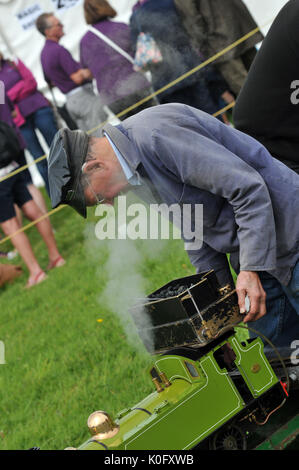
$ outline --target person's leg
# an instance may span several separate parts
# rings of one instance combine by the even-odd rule
[[[109,109],[116,115],[124,111],[142,100],[152,94],[153,90],[149,88],[146,88],[133,93],[112,103],[108,105]],[[118,117],[121,121],[127,118],[132,116],[141,111],[150,107],[157,106],[155,105],[159,104],[158,100],[151,98],[133,109]]]
[[[287,287],[283,286],[283,289],[297,313],[299,315],[299,261],[298,261],[294,268],[292,275],[291,281],[289,283]],[[298,318],[298,324],[299,322],[299,317]],[[299,340],[299,335],[298,338]]]
[[[257,53],[257,48],[255,47],[253,47],[249,49],[244,53],[242,54],[241,58],[245,67],[248,72],[255,58]]]
[[[248,323],[248,327],[251,327],[265,335],[276,347],[289,348],[293,340],[299,338],[299,326],[298,315],[293,307],[282,286],[275,278],[268,273],[263,272],[258,273],[267,296],[266,299],[266,304],[267,312],[265,316],[254,322]],[[254,333],[250,336],[256,336]]]
[[[86,85],[77,92],[67,97],[67,108],[71,116],[77,123],[79,129],[87,131],[91,131],[98,130],[102,124],[106,121],[107,117],[102,104],[99,96],[94,94],[93,90],[91,85]]]
[[[34,184],[31,184],[27,186],[27,187],[33,199],[36,203],[40,209],[43,213],[47,213],[47,209],[45,201],[43,196],[41,192]]]
[[[15,205],[21,206],[26,203],[33,200],[27,188],[27,186],[21,174],[17,174],[2,182],[0,186],[0,225],[6,236],[10,237],[12,243],[23,259],[29,271],[29,277],[27,285],[29,287],[40,282],[47,277],[41,268],[34,254],[27,236],[23,232],[19,232],[20,224],[16,216]]]
[[[56,243],[52,228],[48,217],[43,219],[36,223],[36,226],[46,245],[48,250],[49,262],[49,267],[57,267],[63,265],[64,261],[59,252]],[[32,200],[25,203],[21,208],[25,217],[32,221],[36,221],[44,215],[39,208],[33,200]]]
[[[43,196],[41,192],[33,183],[31,175],[29,169],[27,168],[21,172],[21,175],[33,199],[44,213],[48,212],[47,211],[46,205]],[[20,165],[22,167],[26,165],[27,163],[23,149],[18,156],[16,160]]]
[[[27,149],[28,149],[34,159],[35,160],[45,155],[45,153],[39,141],[35,132],[33,116],[26,117],[26,121],[24,125],[20,127],[21,133],[25,141]],[[45,158],[36,164],[39,172],[44,180],[48,194],[49,194],[48,171],[47,159]]]
[[[216,67],[223,77],[227,83],[229,87],[229,89],[233,92],[235,96],[238,96],[243,85],[247,77],[247,71],[241,59],[233,59],[226,62],[216,65]]]
[[[33,116],[34,120],[35,128],[39,129],[45,140],[48,146],[50,147],[53,140],[58,129],[53,111],[51,107],[45,107],[36,111]]]
[[[28,238],[27,237],[24,232],[19,232],[10,239],[15,248],[19,253],[26,265],[29,271],[29,274],[28,285],[40,275],[38,274],[43,272],[34,254]],[[14,217],[1,223],[1,227],[6,236],[10,236],[17,232],[20,227],[16,217]]]

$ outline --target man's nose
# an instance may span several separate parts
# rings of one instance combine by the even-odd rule
[[[105,204],[114,206],[112,205],[114,205],[114,198],[110,199],[106,199],[102,202]]]

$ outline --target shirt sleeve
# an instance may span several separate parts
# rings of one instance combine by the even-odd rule
[[[213,249],[203,242],[202,246],[200,250],[187,250],[187,253],[192,264],[196,269],[197,273],[208,271],[212,269],[214,270],[218,280],[219,284],[222,286],[229,284],[234,289],[234,283],[229,264],[228,260],[227,255],[218,252]]]
[[[86,52],[88,52],[88,47],[87,49],[84,40],[84,38],[82,38],[80,42],[80,47],[79,45],[80,53],[80,64],[82,68],[88,68],[86,62]]]
[[[169,122],[154,131],[153,135],[157,158],[181,181],[187,185],[201,189],[223,198],[232,206],[236,224],[240,250],[239,254],[240,270],[258,271],[276,269],[276,236],[275,223],[271,200],[266,184],[260,174],[237,155],[220,143],[194,122],[194,126],[179,126],[174,122]],[[204,211],[208,211],[209,207],[203,207]]]
[[[62,69],[69,76],[76,72],[81,68],[79,63],[73,59],[73,58],[69,51],[63,47],[61,47],[59,51],[59,64]]]

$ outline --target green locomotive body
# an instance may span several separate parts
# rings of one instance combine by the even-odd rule
[[[114,420],[104,411],[97,411],[91,414],[87,423],[92,436],[79,446],[77,450],[188,450],[205,446],[209,448],[246,449],[246,437],[242,429],[243,423],[267,419],[274,409],[279,408],[286,397],[284,389],[264,353],[264,345],[260,338],[240,340],[232,323],[241,322],[235,291],[228,288],[220,288],[213,271],[178,280],[181,287],[175,295],[163,297],[163,292],[172,292],[178,281],[173,281],[149,296],[143,308],[147,316],[145,328],[135,311],[136,325],[147,349],[153,354],[153,363],[149,371],[155,390],[136,405],[120,412]]]
[[[176,354],[168,354],[157,357],[149,373],[155,378],[162,377],[159,389],[131,408],[123,411],[118,415],[114,423],[117,433],[111,438],[103,439],[97,434],[80,446],[79,450],[178,450],[187,450],[195,448],[198,444],[210,436],[219,428],[250,407],[256,400],[274,387],[279,381],[263,352],[263,345],[260,339],[256,338],[251,342],[241,343],[233,332],[232,334],[196,360]],[[221,367],[220,361],[222,349],[228,347],[234,354],[235,358],[234,363],[239,374],[236,382],[225,366]]]

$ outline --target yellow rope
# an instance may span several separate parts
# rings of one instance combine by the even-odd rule
[[[134,104],[124,110],[116,115],[116,117],[120,117],[156,96],[160,94],[183,80],[193,74],[200,70],[214,61],[226,53],[258,32],[261,28],[257,27],[233,43],[200,64],[166,85]],[[91,133],[106,124],[108,121],[104,122],[87,132]]]
[[[116,117],[120,117],[168,89],[206,66],[216,60],[221,56],[252,36],[258,32],[263,27],[257,27],[230,45],[192,69],[153,93],[149,95],[133,105],[132,105],[116,115]],[[45,218],[50,216],[67,206],[66,205],[62,205],[57,208],[50,211],[34,221],[21,228],[12,234],[0,240],[0,244],[3,244],[19,233],[27,230],[38,223]],[[45,155],[30,163],[19,168],[5,177],[0,178],[0,183],[5,180],[19,173],[34,164],[48,157]],[[236,102],[232,102],[212,115],[215,117],[219,116],[234,106]],[[96,127],[86,132],[91,133],[103,126],[109,121],[107,120]],[[269,20],[264,26],[265,26],[273,20]]]
[[[62,205],[52,210],[47,213],[42,215],[42,216],[30,223],[25,226],[22,227],[12,234],[0,240],[0,244],[2,244],[10,240],[10,239],[18,234],[27,230],[33,226],[37,224],[41,221],[48,217],[49,217],[63,208],[67,206],[66,205]]]
[[[216,60],[221,56],[249,38],[258,32],[262,27],[257,27],[233,43],[200,64],[179,77],[173,81],[139,101],[125,109],[116,115],[117,118],[121,117],[142,104],[146,102],[170,88],[186,78],[200,70],[209,64]],[[5,180],[15,175],[48,157],[44,155],[28,164],[21,167],[5,176],[0,179],[0,183]],[[87,133],[92,133],[96,130],[102,127],[110,121],[106,120],[91,130],[87,131]],[[214,116],[221,114],[232,107],[232,104],[231,104],[221,110],[219,110]],[[264,26],[273,20],[269,20]]]
[[[4,177],[0,178],[0,183],[3,181],[8,179],[25,170],[31,166],[41,161],[45,158],[47,158],[46,155],[44,155],[35,160],[31,162],[30,163],[18,168]]]
[[[68,206],[66,205],[62,205],[50,211],[34,221],[19,229],[17,231],[10,235],[0,240],[0,245],[8,241],[13,237],[19,233],[27,230],[45,218],[48,217],[62,209],[63,208]],[[234,102],[216,112],[213,116],[217,117],[216,116],[223,113],[224,112],[234,106],[235,102]],[[21,168],[17,169],[21,171]]]

